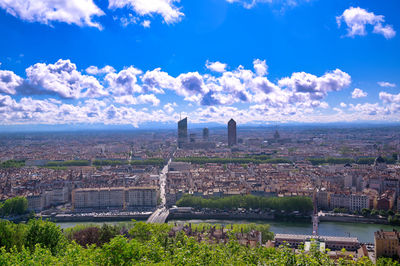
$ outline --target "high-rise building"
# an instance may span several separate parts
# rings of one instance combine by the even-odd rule
[[[274,139],[276,139],[276,140],[280,138],[280,135],[277,129],[274,134]]]
[[[203,141],[208,141],[209,137],[209,129],[207,128],[203,128]]]
[[[192,133],[189,135],[190,143],[195,143],[196,141],[196,134],[194,133]]]
[[[187,143],[188,139],[187,126],[187,117],[178,122],[178,147],[181,148],[182,148],[185,143]]]
[[[230,119],[228,123],[228,145],[231,146],[236,145],[237,143],[236,125],[236,122],[232,119]]]

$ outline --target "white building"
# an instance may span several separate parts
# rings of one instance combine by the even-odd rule
[[[348,210],[353,212],[356,211],[360,211],[365,208],[369,208],[370,206],[369,202],[369,198],[367,195],[357,194],[352,194],[348,195],[344,194],[331,194],[330,200],[331,206],[332,209],[337,208],[344,208]]]
[[[156,207],[157,203],[157,191],[156,187],[136,187],[124,188],[118,187],[116,188],[91,188],[75,189],[72,194],[72,203],[75,210],[86,209],[122,209],[140,207]]]
[[[147,188],[129,188],[126,192],[126,207],[130,208],[133,207],[155,207],[157,204],[157,192],[155,188],[149,187]]]
[[[350,195],[350,211],[360,211],[365,208],[368,209],[369,209],[369,197],[365,195],[361,195],[354,194]]]

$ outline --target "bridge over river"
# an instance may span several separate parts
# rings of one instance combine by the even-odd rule
[[[169,211],[166,207],[158,209],[148,218],[147,223],[165,223],[166,219],[167,219],[169,214]]]

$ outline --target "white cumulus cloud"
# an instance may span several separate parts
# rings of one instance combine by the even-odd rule
[[[26,72],[28,84],[26,84],[27,92],[32,93],[54,93],[63,98],[75,98],[75,99],[83,97],[97,97],[104,96],[108,94],[96,78],[92,76],[83,75],[77,70],[76,65],[69,60],[64,60],[60,59],[54,64],[50,64],[38,63],[26,69]]]
[[[347,104],[342,102],[337,106],[330,106],[327,99],[333,92],[342,90],[351,84],[351,76],[339,69],[329,71],[319,76],[304,72],[296,72],[275,82],[267,78],[268,67],[265,60],[254,60],[252,69],[247,69],[240,65],[220,73],[183,72],[173,76],[159,68],[149,71],[143,71],[132,66],[126,67],[117,73],[111,65],[101,68],[93,66],[87,69],[88,75],[83,75],[71,61],[59,59],[55,64],[38,63],[26,69],[26,78],[19,77],[10,71],[0,71],[0,124],[58,124],[81,123],[128,124],[136,126],[146,122],[173,122],[180,118],[175,110],[177,106],[175,99],[187,101],[184,105],[188,108],[186,113],[194,123],[214,122],[225,123],[233,116],[240,123],[263,123],[267,121],[294,122],[326,122],[371,120],[382,121],[400,121],[400,95],[383,92],[379,93],[380,103]],[[353,93],[357,97],[367,94],[359,89],[355,89]],[[81,99],[78,101],[70,101],[63,98]],[[156,94],[166,94],[158,100]]]
[[[386,25],[384,26],[380,23],[379,23],[374,26],[373,33],[379,34],[383,35],[386,39],[390,39],[396,36],[396,32],[391,25]]]
[[[352,93],[352,98],[354,99],[366,97],[368,96],[368,93],[367,93],[362,90],[358,88],[355,88]]]
[[[165,107],[163,107],[166,112],[170,114],[174,111],[174,107],[178,106],[177,105],[175,102],[173,103],[168,103],[163,106]]]
[[[6,12],[14,16],[30,22],[39,22],[45,24],[50,24],[53,22],[64,22],[70,24],[75,24],[79,26],[86,26],[95,27],[101,29],[101,25],[93,20],[94,17],[99,16],[103,16],[104,12],[91,0],[0,0],[0,8],[5,9]]]
[[[146,90],[155,92],[156,93],[164,93],[164,89],[174,90],[178,87],[178,82],[174,77],[170,76],[167,72],[161,71],[161,68],[157,68],[151,71],[147,71],[141,78],[143,86]]]
[[[138,84],[138,80],[137,76],[141,74],[142,71],[132,66],[120,71],[119,73],[109,73],[105,76],[105,80],[106,80],[109,86],[108,88],[112,94],[117,95],[130,95],[134,93],[139,93],[143,92],[142,87]]]
[[[149,20],[145,20],[140,24],[145,28],[149,28],[151,24],[151,21]]]
[[[350,104],[350,110],[359,113],[364,114],[370,116],[375,116],[381,114],[385,112],[385,108],[381,106],[377,103],[371,104],[373,103],[366,103],[362,104],[358,104],[356,105]]]
[[[385,20],[383,15],[376,15],[372,12],[368,12],[368,11],[362,8],[358,7],[351,7],[346,9],[341,16],[336,17],[337,23],[340,28],[343,21],[347,27],[348,36],[353,37],[358,35],[363,36],[367,34],[367,30],[366,29],[367,25],[373,26],[373,31],[374,33],[383,35],[386,39],[392,38],[397,34],[391,25],[385,25]]]
[[[102,68],[98,68],[97,66],[90,66],[85,70],[87,74],[96,75],[112,73],[116,71],[112,66],[107,65]]]
[[[15,94],[16,92],[16,88],[21,85],[22,85],[23,81],[23,79],[14,73],[14,72],[6,70],[0,70],[0,93],[11,94]]]
[[[157,14],[163,17],[164,21],[168,24],[175,23],[180,21],[185,14],[179,10],[181,9],[174,4],[180,0],[109,0],[109,9],[127,8],[131,9],[140,16],[152,16]]]
[[[260,76],[265,76],[268,72],[268,66],[266,64],[266,60],[255,59],[253,62],[253,66],[257,75]]]
[[[392,94],[385,92],[380,92],[379,94],[379,98],[385,103],[396,103],[400,104],[400,93],[398,94]]]
[[[220,61],[213,62],[209,62],[207,59],[206,65],[207,69],[209,69],[213,71],[221,73],[226,71],[227,64],[219,62]]]
[[[160,102],[160,100],[153,94],[142,94],[136,97],[135,97],[131,95],[118,96],[114,97],[115,102],[126,105],[148,104],[150,104],[154,106],[158,106]]]
[[[383,82],[378,82],[378,85],[381,87],[388,87],[392,88],[396,87],[396,84],[388,82],[387,82],[381,81]]]
[[[351,81],[350,75],[344,72],[338,69],[326,73],[320,77],[307,73],[303,72],[299,72],[293,73],[290,78],[284,78],[279,80],[278,84],[283,87],[287,87],[292,89],[296,93],[310,94],[311,97],[315,99],[321,99],[326,96],[328,92],[337,91],[341,90],[346,87],[350,85]]]
[[[283,6],[290,6],[292,7],[297,5],[299,1],[300,0],[225,0],[229,3],[237,3],[243,6],[244,8],[249,9],[253,8],[254,7],[258,4],[264,3],[268,3],[270,4],[275,3],[279,4]],[[305,0],[307,1],[309,0]]]

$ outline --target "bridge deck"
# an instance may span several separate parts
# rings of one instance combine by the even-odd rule
[[[169,214],[169,210],[165,208],[160,208],[162,209],[158,209],[148,218],[147,223],[165,223],[165,222],[167,219]]]

